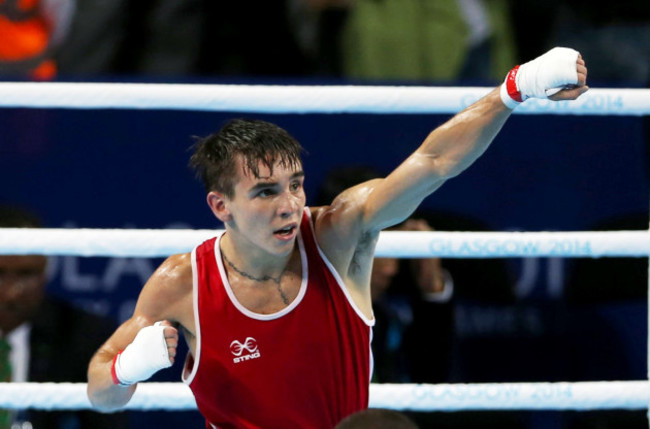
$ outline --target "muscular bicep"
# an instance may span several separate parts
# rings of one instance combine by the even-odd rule
[[[337,196],[330,206],[315,209],[313,213],[315,220],[317,239],[324,252],[337,271],[351,288],[367,289],[375,247],[380,231],[399,223],[411,215],[424,198],[440,186],[445,181],[439,177],[431,165],[433,161],[425,159],[419,154],[413,154],[386,178],[374,179],[349,188]]]
[[[138,298],[133,315],[121,325],[105,344],[102,348],[111,353],[117,353],[131,343],[140,329],[161,320],[166,320],[176,325],[181,325],[186,332],[193,334],[194,330],[192,304],[192,276],[190,258],[189,254],[173,255],[165,260],[145,284]]]
[[[190,254],[180,254],[169,257],[153,274],[142,289],[134,311],[134,318],[142,318],[155,321],[160,320],[167,320],[173,323],[185,324],[188,310],[192,309],[192,272]]]
[[[418,149],[414,152],[385,179],[377,183],[365,203],[365,225],[370,229],[384,229],[406,219],[426,197],[438,189],[447,180],[456,176],[468,168],[483,154],[512,112],[502,102],[497,88],[478,101],[457,114],[428,134]]]
[[[357,185],[342,192],[326,210],[323,224],[328,232],[325,235],[334,237],[339,242],[351,242],[353,250],[358,251],[358,245],[363,245],[368,236],[399,223],[406,219],[413,213],[426,197],[439,188],[445,182],[445,176],[438,172],[443,168],[436,166],[437,160],[415,152],[385,178],[375,179]]]
[[[436,160],[415,152],[384,179],[375,181],[364,202],[362,223],[365,230],[370,231],[376,231],[385,229],[395,225],[405,220],[414,212],[424,199],[440,187],[446,180],[445,176],[437,172],[443,168],[436,168]]]
[[[369,278],[370,264],[372,260],[375,246],[380,230],[368,221],[369,202],[373,194],[384,179],[374,179],[349,188],[336,197],[330,206],[318,208],[313,213],[316,234],[319,245],[337,271],[344,279],[351,278],[356,282],[364,283],[364,279]]]

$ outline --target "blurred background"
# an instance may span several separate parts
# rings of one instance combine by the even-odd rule
[[[570,46],[580,51],[587,62],[591,88],[644,88],[650,85],[650,5],[647,0],[605,1],[409,0],[308,0],[216,2],[204,0],[0,0],[0,81],[298,84],[372,84],[444,86],[497,86],[511,67],[534,58],[554,46]],[[364,164],[387,174],[422,142],[430,130],[447,120],[449,115],[287,114],[283,115],[131,110],[7,109],[0,109],[0,203],[21,205],[38,214],[46,228],[221,228],[206,206],[202,187],[186,165],[194,136],[205,136],[233,117],[253,117],[271,121],[286,129],[305,146],[306,189],[309,204],[331,169]],[[451,341],[447,345],[422,337],[422,349],[446,348],[450,357],[442,382],[639,380],[647,378],[647,312],[648,264],[645,258],[572,259],[560,258],[442,260],[453,281]],[[502,231],[561,231],[647,229],[650,208],[648,182],[650,123],[649,117],[513,115],[486,154],[469,169],[426,200],[417,214],[437,230]],[[87,258],[64,256],[50,258],[47,293],[119,323],[131,315],[140,288],[162,259],[138,258]],[[487,428],[647,428],[646,412],[548,412],[416,413],[421,427]],[[194,412],[128,412],[134,427],[202,427],[202,419]],[[179,366],[155,376],[160,380],[179,380]]]

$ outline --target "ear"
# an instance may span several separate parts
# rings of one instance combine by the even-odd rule
[[[230,221],[232,217],[229,211],[226,206],[226,198],[223,194],[212,191],[207,194],[207,203],[213,213],[218,219],[224,223]]]

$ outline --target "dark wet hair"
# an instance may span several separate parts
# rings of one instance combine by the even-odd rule
[[[302,163],[301,155],[304,148],[285,130],[271,123],[259,120],[234,119],[227,123],[217,132],[199,140],[193,147],[194,151],[189,164],[195,171],[198,178],[202,181],[207,192],[216,191],[232,198],[234,194],[234,186],[237,175],[236,169],[237,165],[236,161],[237,157],[242,157],[244,168],[253,173],[254,177],[259,177],[258,163],[263,162],[273,173],[273,167],[278,161],[284,167],[293,168],[300,167]]]
[[[337,429],[418,429],[416,423],[403,413],[394,410],[386,409],[374,409],[370,408],[355,413],[347,417],[334,427]]]

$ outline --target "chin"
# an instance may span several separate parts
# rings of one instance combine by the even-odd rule
[[[288,242],[283,243],[275,248],[275,250],[273,253],[277,254],[279,256],[286,256],[290,254],[294,249],[296,244],[296,240],[294,237],[294,239]]]

